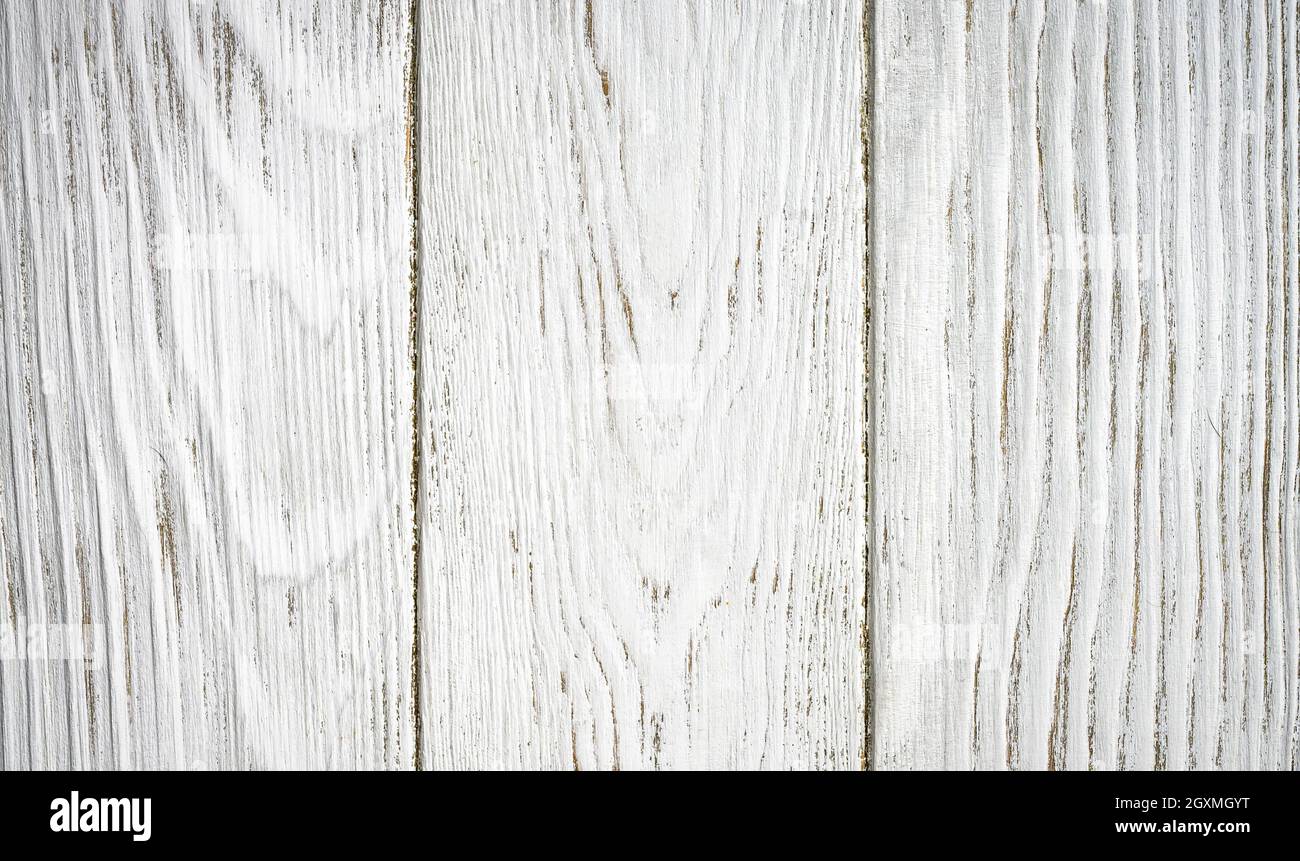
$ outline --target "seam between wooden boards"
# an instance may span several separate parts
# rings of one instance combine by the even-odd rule
[[[419,120],[419,83],[420,9],[418,0],[410,0],[408,15],[408,61],[406,87],[406,153],[410,192],[410,273],[409,292],[410,318],[408,336],[412,378],[411,439],[412,563],[411,593],[413,625],[411,647],[411,703],[413,726],[414,770],[423,770],[423,747],[421,685],[420,571],[422,562],[421,531],[423,511],[420,479],[423,453],[421,429],[424,423],[421,393],[421,367],[420,346],[422,333],[420,277]]]

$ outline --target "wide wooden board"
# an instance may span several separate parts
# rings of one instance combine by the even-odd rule
[[[423,762],[429,766],[585,768],[860,768],[865,762],[864,188],[861,149],[863,61],[861,4],[853,2],[764,3],[433,3],[423,7],[419,35],[420,368],[419,585]]]
[[[872,154],[873,494],[874,763],[881,768],[1295,768],[1297,763],[1300,650],[1300,470],[1300,289],[1297,285],[1297,33],[1295,3],[989,0],[876,4]]]
[[[11,768],[399,767],[413,764],[411,534],[410,481],[412,389],[409,361],[410,177],[405,143],[408,11],[391,3],[23,3],[0,6],[0,309],[4,458],[0,468],[0,567],[7,653],[0,665],[0,767]]]

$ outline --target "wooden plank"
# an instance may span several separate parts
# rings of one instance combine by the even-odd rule
[[[1260,0],[1095,3],[914,0],[877,6],[872,156],[873,266],[873,622],[876,638],[874,721],[876,765],[885,768],[1297,768],[1300,550],[1297,443],[1300,438],[1300,289],[1297,285],[1297,33],[1295,4]]]
[[[865,541],[864,348],[861,4],[853,0],[739,4],[579,2],[426,5],[419,30],[420,357],[419,362],[421,757],[425,766],[584,768],[860,768],[865,761],[864,556]]]
[[[412,509],[401,492],[410,482],[409,253],[411,185],[403,138],[409,23],[404,6],[381,3],[7,3],[0,7],[0,126],[0,351],[5,367],[0,425],[8,455],[0,466],[0,555],[5,626],[22,639],[0,665],[0,768],[398,767],[412,764]],[[99,649],[75,660],[44,659],[26,640],[61,625],[88,629]]]

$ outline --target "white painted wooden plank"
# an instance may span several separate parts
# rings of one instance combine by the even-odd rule
[[[876,6],[872,135],[873,514],[874,756],[882,768],[1295,768],[1299,764],[1300,568],[1297,230],[1297,7],[1287,2],[1087,2],[906,0]]]
[[[0,664],[0,768],[403,766],[412,764],[412,631],[410,466],[409,274],[410,180],[404,150],[408,12],[394,3],[23,3],[0,5],[0,323],[5,367],[0,424],[7,454],[0,468],[0,568],[7,633],[40,632],[56,624],[89,625],[100,647],[91,661],[43,660],[23,643]]]
[[[430,767],[657,768],[860,768],[865,761],[864,188],[861,155],[863,13],[855,0],[744,3],[588,2],[425,4],[419,33],[420,377],[420,540],[421,764]]]

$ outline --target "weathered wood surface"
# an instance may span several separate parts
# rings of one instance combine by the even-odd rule
[[[0,665],[0,766],[7,768],[399,767],[413,764],[411,543],[410,472],[409,253],[411,183],[404,153],[408,18],[397,4],[12,2],[0,5],[0,328],[3,332],[3,464],[0,468],[0,568],[9,653]],[[98,647],[89,661],[54,660],[40,645],[43,632],[66,647],[57,625],[86,626]]]
[[[0,517],[9,656],[0,668],[0,764],[5,767],[658,766],[859,767],[865,756],[863,322],[860,8],[855,2],[789,3],[748,10],[704,4],[427,3],[418,35],[406,3],[163,3],[5,4],[3,188],[4,461]],[[38,637],[88,630],[97,649],[83,662],[41,653]]]
[[[0,438],[0,767],[775,768],[1296,768],[1300,763],[1300,112],[1296,4],[1287,0],[923,0],[174,2],[23,2],[0,3]]]
[[[1297,8],[1290,2],[1030,2],[916,2],[876,4],[872,157],[873,470],[874,765],[883,768],[1296,768],[1298,738],[1300,520],[1297,458],[1300,412],[1297,108]]]
[[[420,30],[420,597],[423,763],[432,766],[615,768],[860,768],[865,761],[864,188],[861,157],[862,21],[858,2],[767,3],[579,2],[427,5]]]

